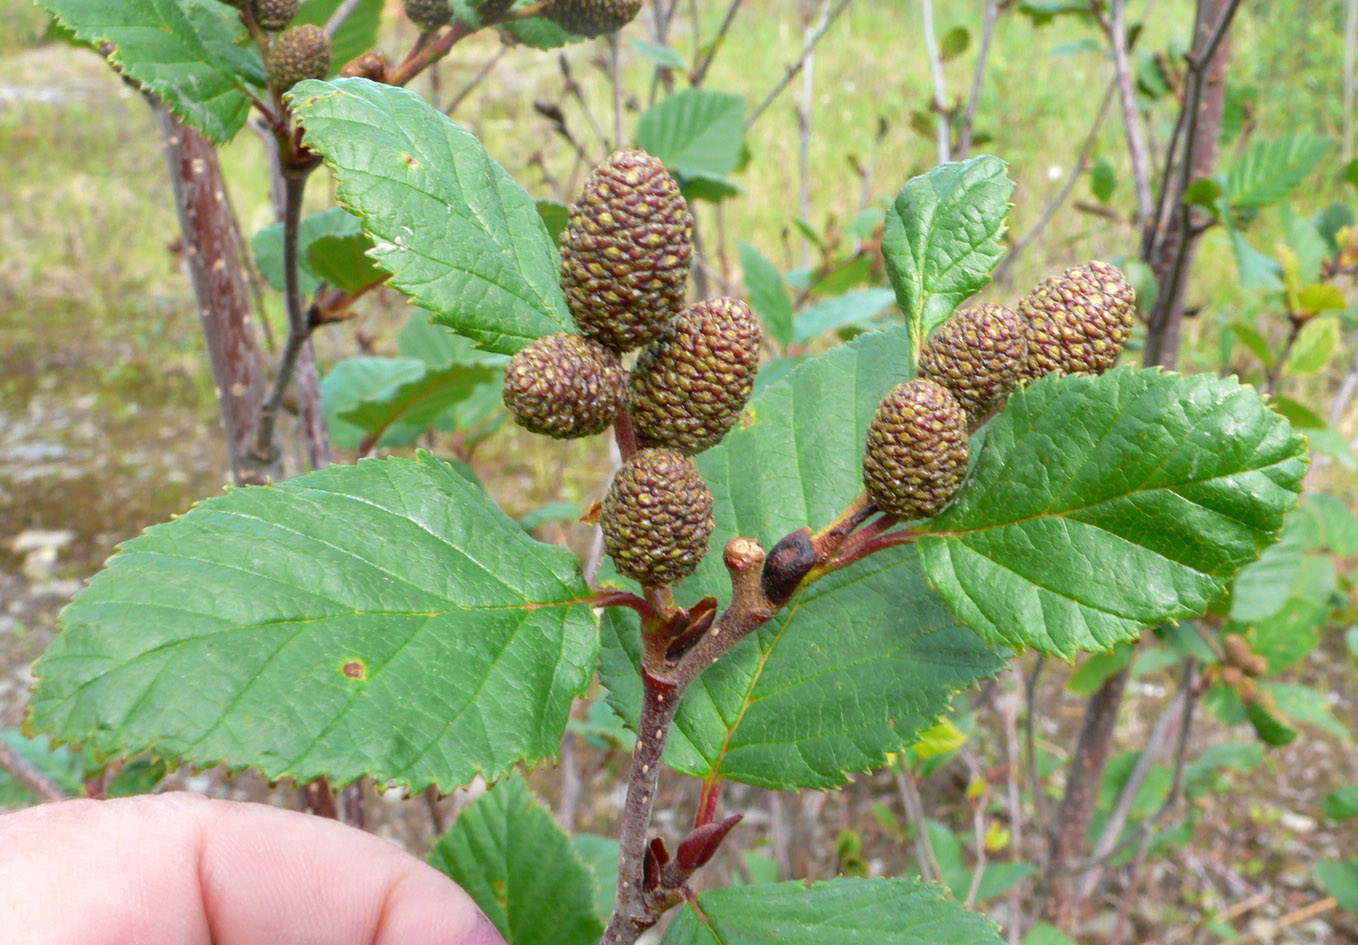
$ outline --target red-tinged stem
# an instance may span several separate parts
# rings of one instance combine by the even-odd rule
[[[847,536],[879,510],[866,492],[861,492],[836,519],[811,536],[811,542],[821,560],[826,560]]]
[[[456,44],[479,28],[538,16],[549,7],[550,0],[540,0],[532,5],[512,10],[498,18],[486,21],[478,27],[472,27],[460,20],[454,21],[447,31],[440,35],[421,34],[404,61],[387,73],[386,83],[395,86],[404,86],[432,64],[447,55]]]
[[[633,608],[645,619],[654,619],[656,614],[652,604],[644,598],[626,591],[607,589],[598,592],[586,601],[593,606],[603,608],[623,606]]]
[[[701,827],[714,821],[723,783],[723,779],[718,776],[714,776],[704,781],[693,828]]]
[[[629,409],[623,409],[616,417],[614,423],[614,432],[623,463],[627,462],[638,450],[636,435],[631,415]]]
[[[59,785],[25,758],[10,748],[7,743],[0,741],[0,769],[6,772],[18,783],[43,802],[54,802],[66,799],[67,794]]]

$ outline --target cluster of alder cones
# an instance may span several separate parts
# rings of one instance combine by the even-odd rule
[[[297,15],[302,0],[226,0],[239,10],[243,21],[270,34],[265,60],[266,71],[271,88],[282,93],[304,79],[324,79],[329,72],[332,54],[332,40],[322,27],[314,24],[289,25]]]
[[[751,394],[759,360],[760,326],[747,304],[737,299],[719,298],[684,306],[692,254],[692,218],[680,189],[660,161],[638,148],[619,151],[593,170],[570,212],[561,238],[560,282],[579,333],[561,333],[541,338],[518,352],[507,365],[503,400],[518,422],[529,430],[559,438],[597,435],[622,416],[639,447],[615,477],[598,513],[606,547],[619,571],[647,585],[669,585],[692,573],[707,550],[713,526],[711,493],[690,457],[720,442],[737,420]],[[630,371],[622,358],[640,348]]]
[[[598,512],[606,549],[620,572],[649,586],[668,586],[691,574],[707,551],[713,526],[711,493],[690,457],[718,443],[736,423],[753,390],[761,339],[759,324],[744,301],[725,298],[684,305],[692,253],[692,218],[678,186],[658,160],[639,149],[618,151],[593,171],[573,206],[562,239],[561,284],[578,331],[543,337],[519,351],[507,365],[503,400],[518,422],[531,431],[562,439],[600,434],[617,420],[632,430],[638,448],[615,477]],[[990,303],[960,310],[931,338],[921,355],[919,378],[898,386],[883,400],[869,428],[862,472],[869,495],[885,514],[910,519],[936,515],[955,497],[967,470],[967,435],[1002,405],[1014,387],[1051,372],[1101,373],[1113,365],[1131,330],[1134,294],[1120,270],[1095,261],[1044,281],[1013,310]],[[622,359],[635,349],[641,349],[629,371]]]
[[[968,469],[968,435],[1003,406],[1013,389],[1050,373],[1102,374],[1114,365],[1132,329],[1135,306],[1134,292],[1122,272],[1108,263],[1094,261],[1045,279],[1013,309],[994,303],[959,309],[927,342],[920,356],[918,378],[896,386],[882,401],[869,426],[862,474],[868,494],[883,512],[908,520],[935,516],[955,498]]]
[[[541,15],[555,22],[569,33],[592,38],[607,33],[615,32],[634,18],[643,6],[643,0],[554,0]],[[449,24],[453,18],[449,0],[403,0],[406,15],[422,32],[431,32]],[[482,23],[501,18],[516,5],[517,0],[472,0],[472,6]]]

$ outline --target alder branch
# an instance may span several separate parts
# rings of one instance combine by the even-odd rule
[[[325,33],[333,38],[349,17],[363,0],[343,0],[326,23],[324,27]]]
[[[965,159],[969,156],[972,140],[975,120],[978,110],[991,43],[999,12],[1000,0],[987,0],[982,30],[980,46],[971,89],[959,132],[957,155],[959,159]]]
[[[451,115],[480,84],[488,77],[500,60],[508,51],[510,47],[502,45],[478,72],[454,97],[451,102],[444,110],[445,114]]]
[[[744,129],[747,133],[768,108],[804,68],[809,57],[835,20],[854,0],[839,0],[817,30],[804,45],[801,55],[797,62],[790,66],[780,80],[746,119]]]
[[[1107,22],[1107,33],[1112,48],[1115,72],[1120,95],[1137,205],[1136,222],[1141,225],[1150,218],[1152,211],[1152,199],[1149,164],[1146,144],[1136,104],[1134,83],[1128,53],[1129,49],[1124,0],[1111,0],[1111,18]]]
[[[947,106],[945,80],[934,28],[932,0],[922,0],[923,37],[927,58],[930,68],[934,92],[933,106],[936,118],[936,140],[938,163],[947,163],[951,158],[951,131],[950,114]]]
[[[69,796],[55,781],[14,750],[4,741],[0,739],[0,769],[8,773],[17,783],[35,796],[42,802],[54,802],[64,800]]]
[[[730,29],[736,15],[744,0],[732,0],[728,8],[722,23],[705,56],[701,62],[690,76],[691,85],[696,88],[701,86],[714,59]]]

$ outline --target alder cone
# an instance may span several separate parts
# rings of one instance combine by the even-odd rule
[[[403,0],[403,8],[408,19],[423,32],[432,32],[451,22],[452,10],[448,0]]]
[[[643,4],[643,0],[554,0],[546,10],[545,16],[559,25],[568,32],[590,38],[617,31],[635,18]]]
[[[268,53],[267,71],[271,86],[285,91],[303,80],[324,78],[328,73],[331,59],[332,47],[330,38],[319,25],[303,24],[289,29],[275,38]]]
[[[739,299],[721,298],[697,303],[686,309],[665,337],[643,349],[631,373],[631,410],[638,440],[643,446],[668,446],[693,455],[718,443],[736,422],[752,392],[759,365],[760,326],[749,306]]]
[[[263,29],[276,32],[285,29],[296,15],[300,5],[300,0],[252,0],[252,12],[256,21]]]
[[[574,438],[598,434],[608,427],[626,403],[628,375],[615,353],[580,335],[560,333],[538,339],[516,353],[507,365],[503,387],[503,401],[518,423],[530,431],[559,439]]]
[[[1094,261],[1046,279],[1019,303],[1018,312],[1025,322],[1028,339],[1028,356],[1023,377],[1029,381],[1053,372],[1102,374],[1113,366],[1131,332],[1135,306],[1135,294],[1123,273],[1117,268],[1105,262]]]
[[[880,404],[868,428],[862,475],[869,495],[883,512],[908,519],[931,517],[942,511],[955,497],[968,470],[967,417],[949,390],[930,380],[919,378],[896,386]]]
[[[498,19],[514,7],[516,0],[483,0],[476,8],[476,12],[483,22],[489,19]]]
[[[618,151],[594,169],[569,212],[568,226],[562,235],[560,281],[575,322],[583,333],[616,351],[626,351],[661,337],[683,308],[692,253],[692,217],[676,182],[667,173],[662,162],[638,148]]]
[[[946,387],[971,419],[976,421],[1001,407],[1021,379],[1028,353],[1028,344],[1024,323],[1017,313],[1002,305],[987,303],[962,309],[945,322],[926,344],[921,354],[919,375]]]
[[[707,552],[714,525],[712,496],[691,458],[671,449],[644,449],[636,453],[616,475],[604,499],[599,518],[605,548],[620,573],[647,585],[670,585],[692,573]]]

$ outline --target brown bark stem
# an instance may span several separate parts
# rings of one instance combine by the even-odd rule
[[[252,324],[252,308],[239,249],[241,242],[233,224],[217,152],[210,142],[191,127],[182,123],[162,105],[155,106],[181,228],[187,266],[198,304],[198,310],[214,381],[233,478],[237,485],[264,483],[281,477],[281,458],[260,459],[254,451],[261,411],[268,391],[267,366]]]
[[[6,742],[0,740],[0,769],[8,773],[18,784],[26,789],[42,802],[54,802],[66,799],[66,792],[53,780],[12,749]]]

